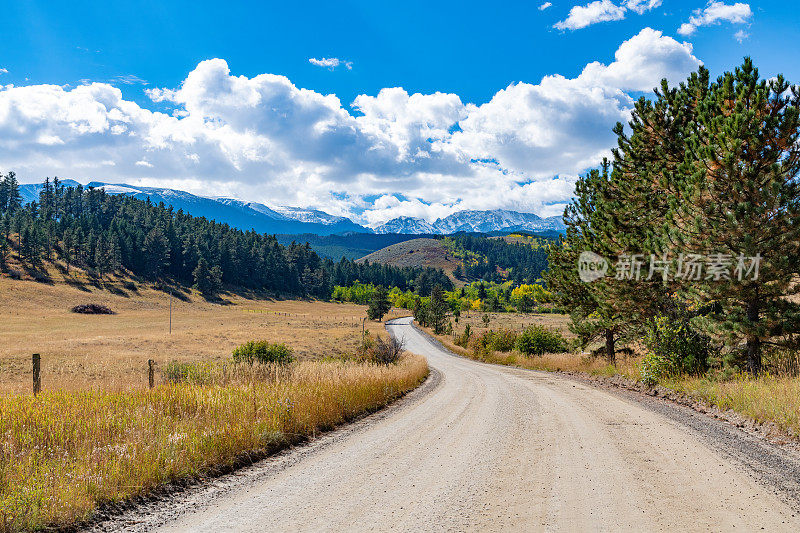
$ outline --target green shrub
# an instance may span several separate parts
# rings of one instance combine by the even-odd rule
[[[514,330],[502,329],[496,332],[492,331],[488,332],[491,348],[496,351],[509,352],[515,348],[518,335]]]
[[[654,386],[667,377],[678,373],[676,366],[672,360],[666,357],[650,352],[642,359],[640,365],[641,381],[648,386]]]
[[[472,332],[470,324],[467,324],[462,334],[454,336],[454,343],[459,346],[463,348],[467,348],[469,344],[470,340],[472,336]]]
[[[236,348],[233,352],[233,358],[235,362],[260,363],[272,363],[287,364],[294,361],[292,350],[283,343],[271,343],[263,341],[250,341]]]
[[[684,373],[697,374],[704,372],[708,369],[708,362],[710,351],[710,338],[694,330],[687,321],[674,321],[666,317],[656,317],[652,322],[645,339],[645,344],[654,355],[666,359],[665,368],[669,368],[671,373],[676,374]]]
[[[568,351],[569,346],[567,341],[560,332],[540,325],[534,325],[528,327],[517,337],[516,346],[519,351],[526,356],[540,356],[545,353],[562,353]]]
[[[484,359],[493,353],[492,342],[492,332],[489,331],[472,337],[470,340],[470,345],[472,349],[474,357],[478,359]]]

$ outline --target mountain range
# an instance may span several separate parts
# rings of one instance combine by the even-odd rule
[[[544,232],[550,231],[563,232],[565,228],[562,217],[558,216],[543,218],[531,213],[525,213],[507,210],[498,209],[481,211],[473,210],[460,211],[439,219],[432,224],[420,218],[408,217],[398,217],[374,229],[375,233],[449,234],[463,232],[469,232],[488,233],[496,231],[521,231]]]
[[[124,194],[155,203],[162,203],[192,215],[203,217],[238,228],[271,234],[295,234],[338,235],[351,233],[404,234],[450,234],[458,232],[529,231],[540,232],[565,231],[561,217],[542,218],[534,214],[505,210],[461,211],[440,219],[432,224],[420,218],[408,217],[398,217],[379,226],[374,230],[358,224],[345,217],[332,215],[320,210],[286,206],[272,206],[225,197],[205,197],[174,189],[93,182],[86,187],[103,188],[108,194]],[[43,184],[27,184],[19,186],[24,202],[37,201]],[[79,186],[78,182],[63,179],[64,186]]]

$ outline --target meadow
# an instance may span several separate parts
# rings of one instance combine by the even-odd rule
[[[195,294],[180,293],[181,297],[172,298],[172,333],[169,332],[170,298],[166,292],[135,284],[136,290],[119,288],[113,292],[87,283],[78,287],[61,283],[51,285],[0,278],[0,393],[30,394],[31,390],[31,354],[41,353],[43,390],[135,390],[147,387],[147,360],[156,361],[156,380],[161,381],[161,371],[170,361],[189,362],[224,362],[236,346],[253,339],[287,343],[301,361],[352,353],[359,342],[366,306],[301,300],[267,300],[227,294],[222,303],[212,303]],[[83,315],[69,312],[73,306],[87,303],[107,305],[116,315]],[[374,335],[383,332],[383,324],[367,321],[366,328]],[[392,312],[388,318],[405,314],[402,310]]]
[[[353,357],[360,339],[365,306],[308,301],[264,300],[228,295],[223,303],[211,303],[191,292],[172,300],[172,334],[169,330],[169,295],[143,286],[125,293],[97,288],[1,279],[0,342],[0,532],[71,526],[91,518],[98,506],[145,494],[165,483],[212,474],[261,457],[384,406],[420,384],[429,373],[424,357],[404,354],[397,364],[381,365]],[[298,360],[290,365],[235,364],[231,358],[232,348],[254,338],[287,343]],[[110,307],[115,315],[82,315],[69,312],[74,305],[92,302]],[[32,395],[31,354],[35,350],[42,358],[42,393]],[[147,360],[156,360],[156,387],[148,389]],[[178,363],[191,371],[177,380],[166,370]],[[366,321],[370,336],[385,334],[382,323]]]
[[[305,361],[286,368],[228,368],[207,382],[168,384],[149,390],[113,392],[100,390],[44,392],[36,396],[0,396],[0,531],[11,531],[58,527],[77,523],[90,518],[98,505],[146,493],[163,483],[207,474],[241,463],[243,459],[255,459],[381,407],[420,384],[428,372],[424,357],[407,355],[396,365],[387,366],[343,361]]]

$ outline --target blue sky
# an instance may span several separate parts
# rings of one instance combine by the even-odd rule
[[[614,142],[607,131],[629,106],[631,97],[656,84],[661,75],[678,80],[702,61],[715,75],[738,64],[748,54],[766,77],[782,72],[791,80],[800,80],[800,14],[786,2],[725,2],[632,0],[558,1],[541,10],[542,2],[116,2],[5,1],[3,12],[4,35],[0,48],[0,143],[13,143],[0,158],[0,169],[17,171],[26,182],[56,174],[84,181],[97,179],[179,187],[206,194],[228,194],[271,203],[306,204],[374,223],[398,214],[436,218],[456,209],[506,207],[552,214],[562,209],[574,178]],[[605,92],[593,108],[556,110],[559,79],[570,81],[565,98],[586,99],[580,91],[594,89]],[[5,117],[23,113],[25,127],[3,126],[3,96],[9,85],[29,91],[6,94]],[[226,99],[260,95],[249,110],[218,105]],[[240,77],[250,84],[211,95],[211,88]],[[196,92],[176,94],[191,72],[197,72]],[[499,193],[470,200],[463,191],[482,188]],[[254,82],[260,74],[284,76],[292,87],[272,81]],[[594,61],[610,69],[581,77],[581,73]],[[635,38],[624,59],[614,58],[622,44]],[[376,99],[382,89],[401,87],[405,92]],[[311,60],[339,59],[337,67],[316,66]],[[146,114],[158,110],[174,114],[170,122]],[[70,92],[95,81],[91,95]],[[194,118],[214,125],[215,131],[199,130]],[[653,71],[640,76],[636,55]],[[100,101],[110,120],[92,114]],[[274,116],[262,108],[266,101],[281,112]],[[226,67],[201,61],[220,58]],[[130,140],[144,138],[149,142],[135,147]],[[374,155],[391,144],[391,154]],[[562,139],[574,139],[575,146],[564,146]],[[592,23],[592,17],[617,19]],[[589,132],[574,132],[585,122]],[[554,81],[546,91],[542,79]],[[104,92],[115,87],[121,96]],[[335,94],[338,104],[324,98]],[[693,28],[678,29],[694,20]]]

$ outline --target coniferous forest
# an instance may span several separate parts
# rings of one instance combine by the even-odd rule
[[[329,259],[323,260],[306,244],[293,243],[283,247],[275,237],[237,229],[164,206],[122,195],[111,195],[100,189],[63,186],[58,179],[45,180],[39,201],[23,204],[15,174],[10,172],[0,179],[0,267],[5,271],[11,250],[16,247],[23,264],[33,267],[41,266],[44,261],[59,259],[68,268],[79,267],[99,276],[125,270],[134,276],[155,282],[169,280],[185,285],[193,285],[205,294],[213,294],[223,286],[262,291],[289,296],[328,298],[334,285],[348,285],[358,280],[364,283],[420,290],[428,294],[434,284],[450,287],[450,281],[441,270],[411,267],[400,268],[378,264],[359,264],[343,258],[338,264]]]

